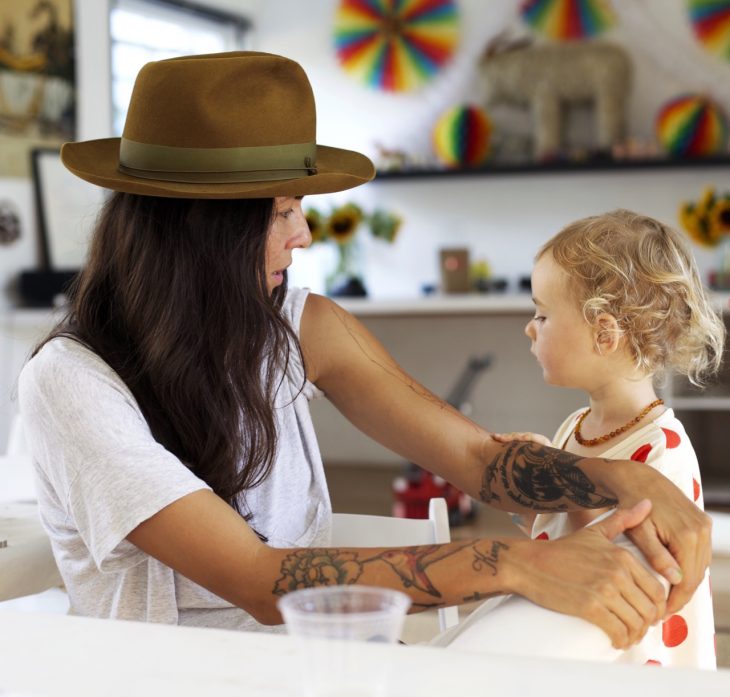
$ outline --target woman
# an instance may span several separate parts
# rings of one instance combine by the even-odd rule
[[[527,443],[503,445],[410,379],[358,321],[327,299],[285,286],[292,250],[311,243],[301,206],[301,196],[350,188],[372,179],[373,165],[361,154],[315,144],[315,107],[308,79],[299,65],[281,56],[248,52],[182,58],[147,64],[137,78],[122,138],[64,145],[63,163],[81,178],[115,191],[103,211],[66,320],[43,344],[20,376],[21,409],[37,467],[41,513],[70,596],[73,613],[242,629],[281,623],[277,597],[298,587],[354,582],[403,589],[421,610],[513,591],[553,609],[583,617],[602,627],[618,647],[634,642],[668,609],[682,605],[699,581],[709,561],[709,522],[672,485],[637,463],[579,459],[544,447],[527,471]],[[553,543],[487,539],[402,549],[329,549],[331,508],[306,402],[322,390],[349,420],[381,443],[490,504],[512,510],[564,510],[620,504],[624,508],[605,523]],[[666,604],[662,586],[629,554],[609,543],[609,538],[635,525],[634,538],[654,567],[676,583]],[[651,491],[654,506],[640,499]]]

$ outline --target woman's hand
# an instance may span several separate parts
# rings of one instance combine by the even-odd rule
[[[631,509],[618,511],[604,521],[556,541],[531,543],[521,563],[517,562],[514,584],[515,592],[546,608],[583,618],[598,626],[606,632],[617,649],[625,648],[639,641],[650,627],[666,614],[665,591],[661,585],[633,554],[611,543],[617,535],[639,524],[646,519],[652,507],[648,500],[643,500]]]
[[[506,443],[510,441],[531,441],[543,445],[552,447],[552,441],[543,435],[530,432],[510,432],[508,433],[492,433],[491,435],[493,439],[501,443]]]
[[[691,501],[668,479],[650,467],[636,462],[624,463],[612,463],[610,487],[617,495],[622,506],[632,505],[640,495],[650,495],[653,505],[649,516],[631,531],[627,531],[627,535],[642,552],[651,566],[672,584],[667,602],[667,614],[676,613],[687,603],[703,578],[711,559],[711,518]]]

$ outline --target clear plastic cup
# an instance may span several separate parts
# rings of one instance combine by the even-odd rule
[[[402,630],[404,619],[411,602],[409,596],[397,591],[369,586],[347,585],[300,590],[285,595],[278,602],[288,633],[297,639],[302,663],[302,694],[308,697],[324,697],[347,695],[351,697],[381,697],[386,694],[389,669],[387,654],[373,654],[362,650],[362,642],[395,643]]]

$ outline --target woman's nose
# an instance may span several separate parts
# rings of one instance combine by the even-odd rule
[[[293,243],[291,246],[294,248],[308,248],[312,243],[312,236],[303,211],[299,211],[297,214],[297,224],[296,233],[293,239]]]

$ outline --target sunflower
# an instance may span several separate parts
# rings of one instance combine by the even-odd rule
[[[715,191],[713,187],[706,187],[696,205],[697,209],[699,215],[704,215],[710,211],[714,205],[716,201]]]
[[[326,240],[326,230],[321,213],[317,209],[310,208],[305,212],[305,217],[312,239],[312,244]]]
[[[711,236],[709,223],[706,215],[702,215],[698,206],[693,203],[684,203],[680,208],[679,215],[680,223],[693,241],[705,246],[713,246],[717,243]]]
[[[726,197],[717,201],[710,212],[710,226],[713,233],[719,239],[720,235],[730,234],[730,197]]]
[[[363,218],[362,210],[355,204],[349,203],[334,210],[330,216],[327,223],[327,236],[334,240],[338,244],[342,245],[351,241],[355,234],[359,225]]]

